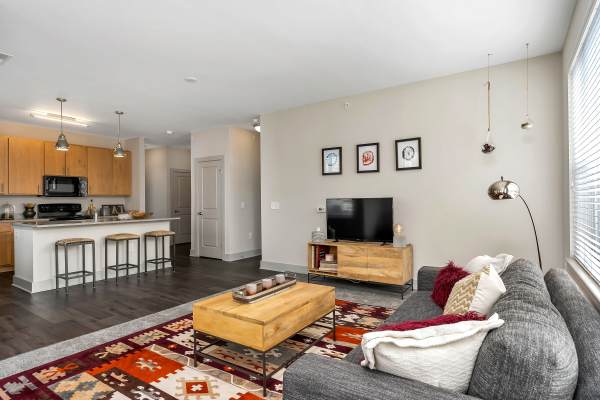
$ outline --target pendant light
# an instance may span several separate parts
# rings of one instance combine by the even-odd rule
[[[254,118],[253,121],[252,125],[254,130],[259,133],[261,132],[261,130],[260,117],[256,117],[258,118]]]
[[[527,130],[532,129],[534,125],[529,115],[529,43],[526,43],[526,106],[525,121],[521,125],[522,130]]]
[[[487,76],[487,81],[486,85],[487,89],[487,117],[488,123],[485,143],[482,145],[481,149],[482,153],[487,154],[491,153],[495,150],[495,146],[493,144],[491,126],[491,92],[490,69],[490,58],[492,54],[488,53]]]
[[[60,102],[60,133],[57,139],[57,141],[55,145],[55,149],[59,151],[68,151],[70,147],[70,146],[63,131],[63,103],[67,101],[65,98],[59,98],[61,97],[55,99]]]
[[[116,158],[123,158],[127,155],[126,154],[120,141],[120,134],[121,120],[121,116],[125,113],[121,111],[115,111],[115,115],[116,113],[118,117],[118,140],[116,145],[113,150],[113,156]]]

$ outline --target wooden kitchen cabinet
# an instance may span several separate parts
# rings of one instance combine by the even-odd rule
[[[49,142],[44,142],[44,175],[53,176],[65,176],[66,168],[66,156],[67,152],[63,151],[56,150],[55,143]]]
[[[108,196],[113,195],[113,158],[112,150],[104,148],[88,147],[87,150],[88,176],[88,193],[90,196],[95,195],[101,195]]]
[[[87,147],[78,145],[71,145],[69,150],[66,154],[66,176],[88,177],[88,151]]]
[[[44,172],[44,142],[39,140],[17,137],[9,137],[9,194],[18,195],[38,195],[42,194],[42,184]]]
[[[13,233],[12,224],[8,223],[0,223],[0,272],[8,271],[13,269],[14,265],[14,235]]]
[[[0,194],[8,194],[9,187],[8,186],[8,180],[9,176],[8,169],[9,165],[8,148],[8,136],[2,137],[0,135]]]
[[[112,182],[113,186],[112,191],[112,195],[125,196],[131,196],[132,176],[132,166],[131,151],[125,151],[127,157],[121,158],[113,158],[113,173]]]

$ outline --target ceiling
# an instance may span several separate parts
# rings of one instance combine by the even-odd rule
[[[115,119],[114,110],[123,110],[122,130],[125,137],[144,136],[152,143],[178,145],[189,143],[189,131],[229,124],[247,124],[258,114],[468,70],[485,66],[487,52],[494,52],[493,63],[498,64],[524,58],[524,42],[531,42],[530,54],[534,56],[561,50],[576,0],[239,0],[84,0],[0,0],[0,50],[15,56],[0,68],[0,119],[56,127],[56,123],[33,120],[28,113],[35,109],[58,112],[57,96],[67,97],[64,113],[93,120],[90,127],[76,130],[114,135]],[[197,77],[197,83],[184,82],[187,76]],[[174,135],[166,136],[165,130],[174,130]]]

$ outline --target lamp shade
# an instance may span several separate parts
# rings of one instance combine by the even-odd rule
[[[59,151],[68,151],[70,147],[70,146],[64,134],[64,133],[61,132],[58,137],[57,141],[55,145],[55,149]]]
[[[516,183],[511,181],[505,180],[501,176],[501,180],[495,182],[491,184],[488,188],[488,196],[493,200],[497,200],[514,199],[520,196],[520,192],[519,187]]]
[[[126,154],[120,142],[121,141],[119,141],[113,150],[113,156],[116,158],[122,158],[126,157]]]

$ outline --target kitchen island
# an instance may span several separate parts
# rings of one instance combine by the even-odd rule
[[[170,230],[170,222],[179,218],[148,218],[135,220],[100,219],[96,222],[90,220],[17,222],[13,224],[15,248],[13,286],[32,293],[55,289],[55,259],[54,250],[56,241],[69,238],[86,238],[93,239],[96,244],[95,260],[96,264],[96,282],[103,280],[105,275],[105,236],[121,233],[131,233],[140,235],[141,239],[140,260],[140,270],[143,274],[145,254],[143,234],[150,231],[161,230]],[[70,270],[80,269],[82,262],[82,255],[81,248],[69,248],[69,264]],[[115,264],[115,243],[109,243],[108,256],[109,265]],[[130,246],[129,261],[134,264],[137,262],[137,249],[133,242]],[[155,258],[154,243],[152,238],[148,242],[148,258]],[[91,270],[92,262],[92,252],[88,250],[86,254],[86,263],[87,269]],[[64,272],[64,256],[60,248],[59,259],[59,271]],[[170,244],[167,237],[165,243],[165,257],[170,257]],[[69,286],[76,285],[82,283],[82,278],[69,279]],[[120,259],[122,263],[125,256],[124,247],[120,247]],[[149,263],[148,270],[154,270],[156,265]],[[109,270],[109,279],[115,276],[114,271]],[[125,277],[126,271],[120,271],[119,276]],[[130,275],[137,273],[136,269],[130,269]],[[64,286],[64,281],[60,280],[60,286]],[[91,283],[91,277],[86,281]]]

